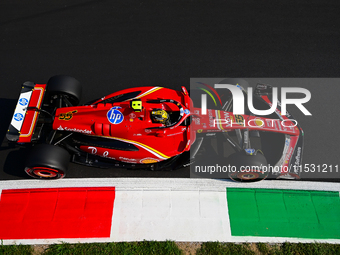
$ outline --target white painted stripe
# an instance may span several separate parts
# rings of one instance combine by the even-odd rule
[[[165,240],[188,241],[205,241],[223,239],[229,239],[231,235],[229,224],[229,220],[225,192],[197,191],[145,190],[141,191],[117,191],[112,226],[111,239],[115,241],[131,241],[154,240],[164,241]]]
[[[33,179],[29,180],[16,180],[0,181],[0,189],[38,188],[63,187],[74,187],[115,186],[117,190],[170,190],[184,190],[193,191],[197,190],[218,191],[225,192],[227,187],[246,188],[282,189],[308,190],[333,191],[340,192],[340,183],[320,182],[311,182],[287,180],[283,181],[277,180],[265,180],[260,182],[250,183],[239,183],[231,181],[228,179],[223,180],[205,179],[183,178],[66,178],[59,180],[37,180]]]

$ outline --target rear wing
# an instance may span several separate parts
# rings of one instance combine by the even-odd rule
[[[38,119],[39,111],[41,107],[46,88],[46,84],[35,84],[32,82],[25,82],[22,86],[21,92],[8,130],[6,136],[9,141],[13,141],[19,143],[27,143],[31,142],[32,136],[34,133],[36,125]]]

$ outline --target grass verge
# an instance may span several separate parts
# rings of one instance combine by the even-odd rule
[[[182,254],[213,255],[225,254],[266,255],[289,255],[318,254],[322,255],[333,254],[340,254],[340,245],[336,244],[316,243],[308,243],[310,244],[298,243],[268,244],[264,243],[244,243],[240,244],[230,243],[210,242],[202,243],[198,247],[196,243],[187,243],[187,247],[193,244],[193,249],[185,250],[180,249],[176,242],[170,241],[163,242],[149,241],[141,242],[102,243],[82,243],[75,244],[63,243],[46,246],[46,249],[36,249],[36,246],[26,245],[0,245],[0,255],[15,255],[19,254],[30,255],[72,255],[89,254],[93,255],[100,254],[121,254],[128,255],[132,254],[151,255],[178,255]]]

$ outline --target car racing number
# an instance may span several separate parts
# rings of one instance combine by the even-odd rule
[[[77,110],[73,110],[75,111],[71,111],[66,113],[60,113],[59,118],[59,120],[63,120],[67,121],[72,119],[74,113],[77,113]]]

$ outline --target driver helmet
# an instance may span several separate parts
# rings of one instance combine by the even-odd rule
[[[165,124],[167,123],[169,119],[169,115],[165,110],[161,109],[153,109],[151,113],[151,117],[153,122]]]

